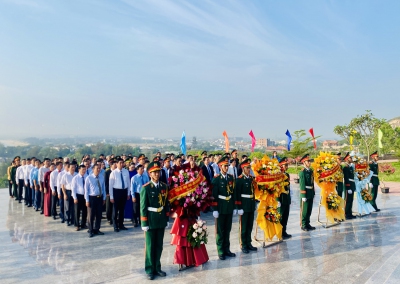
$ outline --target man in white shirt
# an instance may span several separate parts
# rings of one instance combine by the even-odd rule
[[[67,222],[67,226],[71,225],[74,219],[74,201],[72,195],[72,180],[73,178],[76,174],[75,170],[76,164],[72,163],[71,162],[69,169],[69,170],[62,178],[61,182],[62,188],[64,195],[64,213],[65,219]]]
[[[60,211],[59,215],[61,219],[61,223],[64,223],[65,221],[65,214],[64,193],[62,189],[62,185],[61,182],[63,178],[63,177],[69,170],[70,165],[69,162],[64,162],[64,166],[62,171],[58,173],[57,178],[57,192],[59,201]]]
[[[32,169],[35,167],[35,162],[36,158],[32,157],[31,161],[27,168],[26,167],[27,181],[27,185],[29,193],[28,202],[27,200],[28,205],[26,206],[31,207],[32,207],[34,202],[35,196],[35,190],[33,184],[34,183],[30,180],[31,176]]]
[[[39,169],[38,176],[40,188],[41,209],[41,210],[40,214],[44,214],[44,174],[50,170],[49,168],[50,166],[50,160],[49,158],[45,158],[43,164],[43,166]]]
[[[21,166],[18,167],[16,171],[16,178],[15,176],[16,183],[18,187],[18,194],[17,199],[19,203],[21,203],[23,191],[24,183],[24,171],[26,163],[26,161],[27,160],[23,159],[21,161]]]
[[[50,173],[50,187],[52,192],[51,213],[53,217],[54,220],[56,220],[57,212],[57,203],[59,203],[57,188],[57,181],[59,173],[62,171],[62,166],[64,165],[60,161],[56,163],[56,169]]]
[[[87,209],[85,200],[84,195],[84,188],[85,180],[87,176],[85,172],[86,172],[86,167],[83,165],[79,165],[79,173],[74,176],[71,183],[72,191],[72,196],[74,200],[74,214],[75,216],[74,223],[76,231],[78,231],[81,229],[87,228],[86,224],[87,218]],[[82,210],[82,219],[80,222],[80,214]]]
[[[31,192],[29,184],[29,174],[31,167],[31,159],[27,157],[26,164],[23,169],[24,179],[24,189],[25,193],[24,198],[24,204],[27,206],[29,206],[29,200],[31,200]]]
[[[124,211],[126,202],[130,197],[130,178],[128,170],[123,168],[124,164],[124,160],[120,157],[117,161],[117,168],[111,172],[109,179],[109,186],[110,202],[113,203],[113,223],[115,232],[119,232],[119,230],[127,230],[123,223],[124,221]]]
[[[228,169],[228,174],[232,175],[234,178],[234,180],[236,180],[238,176],[237,173],[236,161],[235,159],[231,159],[229,168]]]

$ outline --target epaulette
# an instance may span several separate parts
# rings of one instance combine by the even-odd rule
[[[227,172],[227,176],[229,176],[233,177],[233,175],[232,175],[228,173]]]
[[[147,183],[142,186],[146,186],[150,184],[150,182]]]
[[[165,183],[161,181],[160,182],[161,184],[166,186],[167,187],[169,186]]]
[[[243,177],[242,173],[238,178],[242,178]]]
[[[219,174],[218,174],[213,177],[219,177],[221,175]]]
[[[302,168],[301,171],[304,171],[305,169],[306,168]]]

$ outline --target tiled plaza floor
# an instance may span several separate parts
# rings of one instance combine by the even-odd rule
[[[237,253],[236,257],[221,261],[217,259],[214,230],[210,230],[208,249],[210,261],[202,266],[178,273],[178,266],[173,264],[174,247],[170,245],[170,235],[166,232],[162,260],[162,269],[168,273],[167,278],[156,278],[155,282],[172,283],[400,283],[400,231],[398,219],[400,215],[400,196],[396,194],[379,194],[377,204],[383,210],[376,214],[345,222],[340,225],[326,229],[316,223],[319,195],[315,198],[311,224],[318,228],[311,232],[302,232],[299,227],[299,192],[294,184],[292,190],[292,203],[288,229],[293,238],[277,245],[264,249],[257,243],[252,243],[259,248],[257,253],[241,254],[238,241],[238,217],[234,217],[231,239],[231,251]],[[144,264],[144,235],[140,228],[133,228],[130,222],[125,222],[129,230],[115,233],[106,221],[102,221],[102,230],[106,234],[89,239],[86,231],[75,232],[73,226],[69,227],[57,220],[41,215],[9,198],[7,189],[0,189],[0,283],[145,283]],[[211,212],[203,216],[211,229],[214,224]]]

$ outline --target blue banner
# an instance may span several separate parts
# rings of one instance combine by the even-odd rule
[[[292,139],[291,135],[288,129],[285,134],[288,136],[287,148],[289,152],[290,150],[290,146]]]
[[[186,136],[184,131],[183,131],[181,139],[181,142],[180,147],[182,152],[186,157]]]

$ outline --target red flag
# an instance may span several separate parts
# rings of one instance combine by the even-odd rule
[[[256,139],[254,135],[252,129],[249,133],[249,134],[252,139],[251,152],[254,152],[254,148],[256,144]]]
[[[228,136],[225,130],[224,131],[222,134],[224,136],[225,140],[225,150],[227,154],[229,151],[229,141]]]
[[[314,149],[317,149],[316,140],[315,139],[313,127],[312,129],[311,127],[309,131],[313,139]]]

